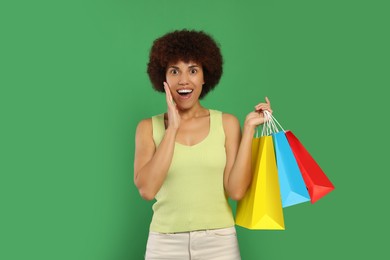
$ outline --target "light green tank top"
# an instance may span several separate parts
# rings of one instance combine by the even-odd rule
[[[156,201],[153,206],[154,213],[150,227],[150,231],[164,233],[184,232],[188,231],[223,228],[234,226],[234,221],[231,208],[224,190],[223,178],[226,161],[225,142],[225,136],[222,121],[222,112],[214,110],[210,110],[210,128],[208,136],[199,143],[192,146],[187,146],[176,142],[175,145],[173,158],[166,178],[162,186],[155,197]],[[153,133],[153,138],[157,148],[165,134],[164,115],[161,114],[156,116],[152,117]]]

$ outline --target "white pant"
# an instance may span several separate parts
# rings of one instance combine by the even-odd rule
[[[150,232],[148,239],[145,258],[147,260],[206,260],[241,260],[235,227],[231,227],[229,228],[208,230],[166,234],[162,233]]]

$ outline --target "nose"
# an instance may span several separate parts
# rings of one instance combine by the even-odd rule
[[[188,75],[187,73],[182,73],[180,76],[179,81],[179,85],[180,85],[184,86],[189,84],[189,80]]]

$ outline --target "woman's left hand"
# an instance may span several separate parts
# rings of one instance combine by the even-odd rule
[[[255,106],[255,111],[251,112],[247,115],[245,120],[244,127],[254,128],[264,123],[265,121],[264,111],[266,110],[272,114],[271,104],[267,96],[265,99],[266,103],[260,103]]]

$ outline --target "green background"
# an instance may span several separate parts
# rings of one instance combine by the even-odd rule
[[[0,6],[0,159],[0,259],[79,260],[119,260],[143,258],[151,214],[151,202],[142,200],[133,183],[134,129],[140,120],[165,111],[164,96],[152,90],[145,71],[149,49],[154,39],[171,30],[183,28],[205,30],[219,42],[224,56],[224,75],[219,85],[203,102],[204,106],[235,114],[242,123],[247,113],[267,95],[271,100],[275,116],[285,128],[292,130],[311,153],[337,188],[315,204],[307,203],[284,209],[286,231],[250,231],[237,226],[242,259],[343,259],[379,259],[390,254],[384,238],[389,234],[387,192],[389,185],[387,115],[389,79],[389,1],[329,0],[270,0],[266,1],[230,0],[166,1],[97,0],[41,1],[1,1]]]

